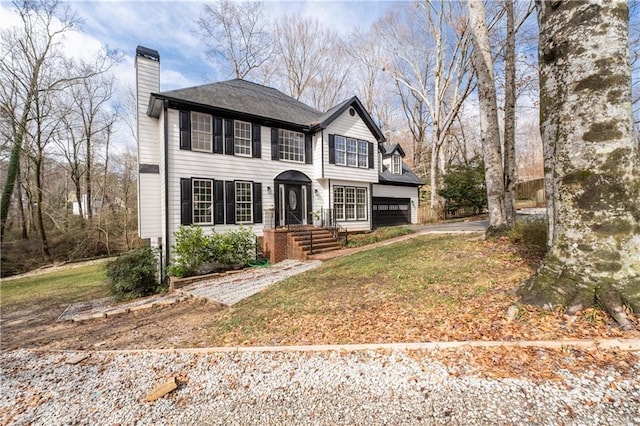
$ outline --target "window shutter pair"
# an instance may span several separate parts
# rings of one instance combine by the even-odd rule
[[[192,182],[191,178],[181,178],[180,181],[181,218],[180,223],[183,225],[190,225],[193,223],[192,212]],[[214,215],[214,224],[224,224],[224,181],[214,180],[213,185]]]

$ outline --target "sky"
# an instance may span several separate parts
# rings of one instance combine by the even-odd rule
[[[68,53],[76,57],[91,57],[103,46],[122,52],[123,59],[116,70],[117,80],[127,84],[134,85],[134,67],[135,49],[139,45],[157,50],[160,55],[162,91],[201,84],[207,82],[228,79],[227,75],[217,75],[216,69],[207,59],[198,36],[195,32],[202,7],[208,2],[196,1],[88,1],[70,1],[71,7],[81,19],[80,32],[68,36],[65,44]],[[371,23],[383,15],[394,2],[386,1],[316,1],[264,1],[268,14],[275,16],[290,13],[295,13],[316,18],[336,32],[346,34],[356,27],[368,28]],[[12,10],[12,3],[0,0],[0,30],[16,24],[19,19]]]

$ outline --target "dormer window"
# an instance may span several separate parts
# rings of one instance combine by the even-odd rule
[[[402,159],[400,155],[396,154],[395,153],[392,157],[391,168],[391,173],[394,174],[402,174]]]

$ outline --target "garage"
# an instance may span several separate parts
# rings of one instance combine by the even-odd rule
[[[375,228],[389,226],[405,225],[411,223],[411,202],[409,198],[373,197],[372,210],[373,227]]]

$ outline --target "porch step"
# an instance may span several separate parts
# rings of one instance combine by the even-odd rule
[[[294,231],[290,237],[293,244],[300,248],[307,256],[313,254],[336,250],[342,248],[342,244],[337,240],[329,230],[323,228],[307,226],[307,227]]]

